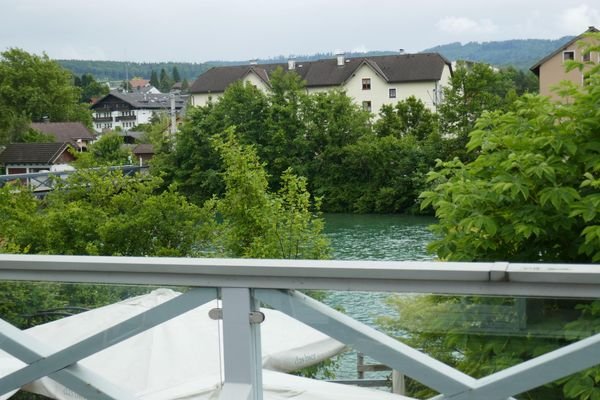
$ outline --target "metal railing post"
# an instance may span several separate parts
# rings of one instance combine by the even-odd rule
[[[262,400],[262,365],[260,341],[260,317],[257,305],[248,288],[222,288],[221,292],[223,305],[222,317],[223,321],[223,350],[225,384],[219,400]]]

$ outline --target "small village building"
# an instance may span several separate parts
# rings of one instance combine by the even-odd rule
[[[565,63],[571,60],[583,62],[592,62],[596,63],[600,62],[600,52],[584,53],[582,48],[578,45],[580,41],[592,42],[590,38],[584,37],[585,33],[596,32],[600,31],[592,25],[584,33],[574,38],[542,59],[529,69],[539,77],[539,93],[544,96],[549,96],[555,99],[560,97],[552,90],[562,81],[570,81],[578,85],[583,85],[585,69],[582,71],[575,69],[568,72],[565,69]]]
[[[88,145],[96,139],[96,136],[86,127],[80,122],[43,122],[41,123],[31,123],[29,128],[44,134],[53,136],[56,143],[68,143],[75,149],[79,151],[85,151]]]
[[[249,65],[214,67],[198,77],[190,87],[191,105],[201,106],[218,99],[229,85],[237,81],[249,82],[265,92],[270,90],[270,76],[278,68],[297,73],[305,82],[307,93],[314,93],[338,89],[342,90],[364,109],[377,114],[384,104],[395,104],[411,96],[421,100],[432,111],[443,101],[443,87],[448,85],[452,72],[451,63],[438,53],[421,53],[419,54],[403,54],[383,56],[347,58],[341,53],[336,58],[307,62],[290,59],[287,64],[257,64],[253,62]]]
[[[68,164],[75,160],[75,156],[72,153],[72,147],[67,143],[60,143],[20,143],[8,144],[0,154],[0,167],[2,167],[7,175],[12,174],[34,173],[46,170],[51,170],[53,166],[64,164]]]
[[[158,94],[142,92],[126,93],[118,91],[112,91],[91,106],[93,117],[94,130],[99,133],[112,130],[119,128],[124,131],[132,130],[140,124],[150,123],[153,116],[161,114],[169,115],[171,110],[171,99],[174,98],[174,105],[176,116],[178,117],[184,114],[187,101],[187,96],[179,94]]]
[[[154,155],[154,149],[152,144],[138,144],[133,148],[132,152],[136,158],[138,165],[143,166],[147,166],[149,161]]]

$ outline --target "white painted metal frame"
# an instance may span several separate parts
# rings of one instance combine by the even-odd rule
[[[51,346],[41,344],[6,322],[0,319],[0,348],[29,365],[1,378],[0,379],[0,394],[7,393],[42,377],[49,376],[75,392],[88,399],[134,399],[132,395],[122,391],[92,372],[77,364],[78,361],[160,324],[210,301],[216,297],[216,289],[198,288],[192,290],[85,339],[66,348],[53,352]]]
[[[600,298],[600,269],[594,265],[479,263],[308,261],[91,257],[0,255],[0,280],[21,280],[169,285],[219,288],[223,302],[224,354],[225,381],[220,400],[262,400],[259,325],[250,323],[249,314],[258,309],[258,300],[266,303],[442,393],[435,399],[470,400],[501,400],[600,363],[600,334],[480,379],[475,379],[340,313],[292,289],[368,290],[397,292],[549,297],[554,298]],[[0,393],[4,393],[40,377],[49,376],[85,397],[103,400],[131,399],[131,395],[123,392],[77,365],[77,361],[121,340],[158,324],[214,298],[217,291],[196,289],[146,313],[152,322],[135,317],[106,331],[108,342],[94,336],[56,353],[5,323],[0,324],[0,346],[30,365],[0,380]],[[182,304],[173,304],[179,298]]]

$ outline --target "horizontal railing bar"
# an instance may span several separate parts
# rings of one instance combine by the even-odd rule
[[[365,364],[357,366],[357,372],[375,372],[389,371],[393,370],[389,367],[385,365],[381,364]]]
[[[34,179],[37,177],[42,177],[59,176],[69,175],[79,171],[76,170],[67,170],[63,171],[54,171],[40,172],[24,173],[16,174],[0,175],[0,183],[13,180],[29,178]],[[115,166],[100,168],[90,168],[85,170],[90,171],[111,171],[120,170],[124,172],[129,172],[136,171],[149,168],[146,166],[126,165],[124,166]]]
[[[250,287],[259,288],[381,291],[419,293],[502,295],[511,296],[589,298],[600,298],[600,269],[597,265],[480,263],[417,261],[397,261],[282,260],[187,258],[71,256],[27,255],[5,255],[0,255],[0,280],[14,280],[122,284],[177,285],[204,287]]]
[[[328,380],[328,382],[347,385],[351,385],[363,387],[378,387],[391,386],[391,382],[389,379],[385,379],[357,379],[335,380]]]

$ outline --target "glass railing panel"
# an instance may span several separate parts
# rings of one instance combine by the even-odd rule
[[[596,334],[600,332],[600,302],[593,299],[568,299],[430,295],[416,294],[391,294],[371,292],[328,292],[323,301],[336,309],[474,378],[481,378],[517,365]],[[361,355],[355,348],[340,356],[334,372],[337,379],[391,379],[391,371],[376,371],[361,373],[361,365],[378,365],[380,361],[365,355],[362,361]],[[526,392],[521,398],[563,399],[578,379],[585,383],[589,379],[589,371]],[[406,394],[422,398],[433,396],[438,392],[406,377]]]

